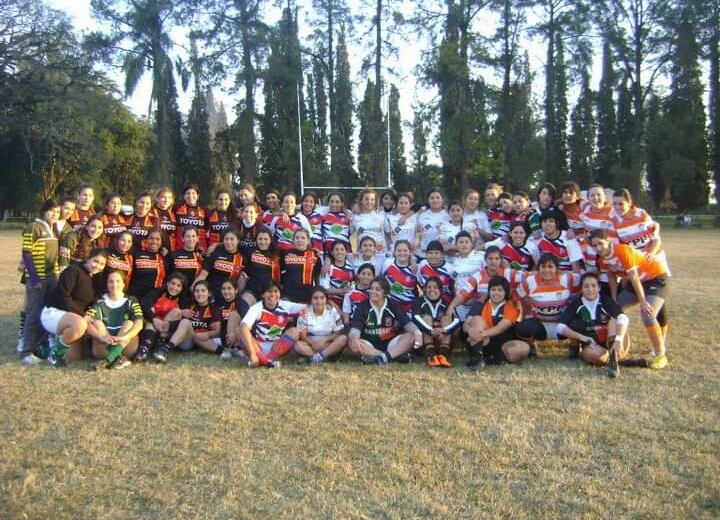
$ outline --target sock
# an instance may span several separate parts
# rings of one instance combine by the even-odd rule
[[[447,358],[449,358],[450,354],[450,348],[448,347],[443,346],[438,349],[438,354],[445,356]]]
[[[384,360],[383,362],[386,363],[390,363],[393,359],[389,353],[385,352],[383,352],[380,356],[380,358]]]
[[[107,353],[106,360],[110,363],[115,362],[118,357],[122,354],[124,348],[120,345],[109,345],[107,348]]]
[[[277,360],[288,353],[292,349],[296,342],[293,338],[285,334],[274,343],[270,352],[267,358],[272,361]]]
[[[317,363],[324,362],[326,359],[325,355],[321,352],[317,352],[319,353],[315,353],[310,359],[314,362]]]
[[[651,341],[651,343],[656,350],[656,355],[664,354],[664,347],[663,334],[660,325],[656,323],[646,326],[646,331]],[[655,345],[663,345],[663,351],[660,353],[660,349],[655,347]]]
[[[24,333],[25,322],[26,320],[26,315],[25,311],[20,311],[20,317],[18,333],[18,337],[22,337]]]
[[[667,323],[665,324],[660,326],[660,327],[664,341],[665,340],[667,339],[668,329],[669,329],[669,325]]]
[[[65,344],[60,336],[58,336],[58,342],[50,352],[57,358],[62,358],[69,349],[69,346]]]
[[[222,354],[225,348],[223,344],[222,344],[218,346],[217,347],[215,351],[218,355]]]
[[[146,329],[140,332],[140,339],[141,347],[145,347],[148,351],[152,350],[152,347],[155,342],[158,334],[155,330]]]

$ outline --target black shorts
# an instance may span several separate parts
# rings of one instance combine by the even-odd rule
[[[508,362],[502,349],[503,344],[516,338],[514,327],[512,327],[504,332],[491,338],[489,344],[482,347],[483,356],[487,364],[500,364]]]
[[[657,296],[664,299],[667,299],[667,294],[669,290],[668,283],[670,282],[666,276],[661,276],[654,279],[641,282],[646,296]],[[622,289],[635,294],[635,291],[633,285],[629,283]]]

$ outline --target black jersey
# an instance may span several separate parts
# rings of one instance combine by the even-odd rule
[[[188,251],[184,249],[179,249],[181,250],[174,251],[171,256],[171,265],[170,272],[175,271],[182,273],[186,277],[188,282],[186,289],[188,290],[203,267],[203,254],[199,251]]]
[[[413,307],[413,320],[423,333],[431,335],[433,327],[439,327],[441,318],[445,313],[448,307],[442,297],[435,301],[431,300],[425,296],[415,301]],[[461,323],[457,316],[454,316],[452,322],[445,327],[446,333],[452,333],[460,327]],[[432,327],[423,318],[428,315],[432,321]]]
[[[189,319],[193,328],[194,332],[209,332],[213,323],[220,322],[222,321],[222,316],[220,308],[214,304],[210,304],[202,306],[194,302],[189,308],[191,312],[191,316]]]
[[[293,249],[283,254],[281,261],[281,279],[283,286],[283,297],[291,301],[296,302],[308,303],[310,300],[312,288],[317,285],[321,267],[320,258],[317,252],[311,249],[304,251]]]
[[[159,220],[155,215],[149,214],[141,218],[140,216],[134,215],[128,220],[128,230],[133,236],[133,243],[136,248],[146,247],[145,241],[151,230],[156,229],[160,229]]]
[[[227,334],[227,325],[229,317],[232,312],[237,312],[242,319],[247,313],[249,306],[246,301],[238,296],[238,297],[229,302],[223,299],[218,306],[220,310],[221,318],[221,338],[225,338]]]
[[[213,209],[208,212],[207,226],[208,224],[208,245],[222,242],[225,234],[231,227],[233,215],[228,211],[222,211],[217,209]]]
[[[559,322],[576,329],[581,322],[584,326],[584,334],[599,338],[602,334],[597,334],[601,331],[606,330],[607,325],[612,318],[617,318],[623,312],[616,302],[608,296],[601,293],[596,301],[588,301],[580,295],[572,297],[559,318]]]
[[[263,291],[267,288],[271,281],[278,283],[280,282],[281,260],[279,254],[272,256],[265,251],[253,250],[246,258],[246,273],[249,278],[245,289],[251,292],[259,299]]]
[[[155,207],[152,212],[154,215],[158,217],[158,224],[163,234],[163,239],[162,243],[169,251],[173,251],[182,246],[182,242],[178,243],[175,235],[177,228],[177,221],[173,209],[169,208],[164,210]]]
[[[159,253],[141,250],[136,250],[133,255],[133,268],[130,283],[127,291],[130,295],[140,298],[153,289],[158,289],[162,287],[169,269],[168,260]]]
[[[208,272],[207,280],[213,295],[216,301],[221,301],[221,287],[223,282],[227,279],[237,280],[245,266],[242,254],[238,251],[231,253],[226,250],[224,246],[220,245],[215,250],[209,257],[205,259],[203,268]]]
[[[259,219],[254,225],[248,226],[242,221],[239,222],[237,229],[239,236],[239,241],[238,248],[246,258],[256,249],[257,245],[256,238],[258,229],[262,226],[262,222]]]
[[[125,288],[127,292],[130,283],[133,267],[133,257],[131,253],[121,253],[113,248],[107,250],[108,255],[105,270],[103,274],[103,282],[106,282],[108,273],[112,271],[118,271],[122,274],[125,281]]]

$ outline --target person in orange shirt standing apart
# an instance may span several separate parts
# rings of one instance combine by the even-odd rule
[[[638,304],[640,305],[641,317],[655,353],[648,363],[649,368],[662,369],[668,365],[663,327],[667,327],[667,316],[663,313],[668,289],[668,271],[667,264],[657,257],[648,256],[626,244],[611,243],[606,230],[593,230],[590,235],[591,246],[596,250],[599,257],[598,265],[601,271],[622,275],[622,282],[619,294],[614,275],[609,277],[611,295],[623,310]]]

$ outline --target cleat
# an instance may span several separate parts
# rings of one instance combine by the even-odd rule
[[[144,362],[148,359],[149,355],[149,350],[147,346],[143,345],[138,350],[135,356],[134,361],[137,362]]]
[[[435,356],[431,356],[426,359],[425,364],[429,367],[437,367],[442,366],[439,364],[438,355],[433,355]]]
[[[114,370],[119,370],[124,369],[128,367],[132,364],[129,359],[128,359],[123,355],[121,355],[112,363],[111,368]]]
[[[279,360],[269,360],[263,365],[268,368],[277,369],[281,368],[281,361]]]
[[[56,357],[56,356],[52,351],[48,357],[47,356],[47,361],[52,367],[57,368],[62,368],[67,366],[67,364],[65,360],[61,357]]]
[[[220,359],[223,361],[230,361],[233,357],[233,352],[231,352],[235,349],[228,348],[223,350],[223,351],[220,355]]]
[[[648,361],[643,358],[632,358],[628,359],[624,359],[619,361],[619,365],[625,367],[648,368]]]
[[[362,356],[361,361],[362,365],[384,365],[388,364],[388,362],[383,355],[376,355],[374,356]]]
[[[442,354],[438,354],[440,355],[437,355],[438,366],[444,368],[450,368],[453,366],[452,365],[446,356]]]
[[[406,353],[392,359],[393,363],[407,364],[411,362],[412,360],[412,356],[410,353]]]
[[[20,364],[24,366],[35,366],[41,363],[41,358],[33,354],[28,354],[28,355],[24,357],[20,360]]]
[[[105,359],[101,359],[101,360],[96,361],[93,366],[94,371],[101,371],[106,370],[111,368],[112,364]]]
[[[649,360],[648,367],[652,369],[657,370],[667,367],[668,361],[666,355],[662,354],[663,355],[658,355]]]
[[[153,354],[154,359],[159,362],[163,363],[167,362],[168,354],[169,356],[170,349],[166,342],[161,341],[156,350]]]
[[[611,349],[609,353],[608,372],[608,377],[613,378],[617,378],[619,374],[619,367],[617,351],[615,349]]]

